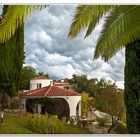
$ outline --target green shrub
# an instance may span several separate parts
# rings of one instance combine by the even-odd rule
[[[45,133],[49,134],[56,133],[54,134],[63,133],[64,129],[65,131],[65,126],[64,122],[63,122],[60,120],[55,117],[57,116],[51,116],[48,118],[47,116],[43,117],[45,116],[41,116],[41,118],[35,117],[30,119],[28,123],[28,128],[34,132],[37,133],[41,133],[41,134]]]
[[[28,128],[32,131],[36,133],[42,133],[40,134],[47,133],[48,133],[48,121],[49,121],[47,116],[41,116],[41,118],[37,117],[32,118],[28,120]]]
[[[100,118],[98,117],[96,120],[99,126],[105,126],[107,122],[108,123],[109,122],[109,118],[106,114],[104,117]]]
[[[27,124],[29,125],[27,126],[29,130],[33,131],[34,133],[45,134],[79,134],[83,133],[81,134],[89,133],[88,131],[80,129],[74,126],[72,126],[69,124],[67,124],[62,121],[56,118],[58,117],[54,116],[50,116],[50,117],[45,116],[41,116],[41,118],[36,117],[32,118],[29,119]]]

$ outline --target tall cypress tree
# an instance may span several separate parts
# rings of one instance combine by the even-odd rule
[[[9,40],[5,42],[0,44],[0,93],[4,95],[6,94],[10,96],[10,97],[15,96],[18,92],[20,76],[21,76],[21,72],[24,58],[24,26],[21,26],[21,27],[17,29],[15,33]],[[8,7],[9,6],[4,6],[3,11],[2,18],[6,12],[6,10]]]
[[[140,41],[137,41],[133,43],[126,46],[126,51],[125,58],[126,62],[125,67],[125,88],[124,93],[125,103],[127,112],[126,113],[127,117],[125,118],[127,118],[126,122],[127,121],[128,132],[132,134],[135,133],[140,133]]]

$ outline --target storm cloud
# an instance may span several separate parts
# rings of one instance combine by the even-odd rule
[[[73,74],[84,74],[88,75],[88,78],[94,78],[92,77],[102,78],[102,77],[110,80],[123,83],[124,77],[124,50],[122,50],[116,55],[107,62],[102,61],[104,60],[98,59],[93,61],[93,55],[95,47],[101,28],[101,23],[98,25],[91,35],[85,39],[82,31],[77,38],[71,40],[67,37],[69,29],[72,19],[76,5],[50,5],[49,7],[35,14],[30,18],[26,21],[25,28],[25,53],[26,57],[25,61],[25,65],[29,65],[35,68],[39,71],[42,71],[49,74],[50,77],[54,79],[58,79],[66,77],[71,78]],[[120,85],[123,86],[123,84]]]

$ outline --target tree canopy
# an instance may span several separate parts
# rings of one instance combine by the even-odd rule
[[[96,94],[96,100],[95,104],[96,108],[111,115],[112,116],[118,116],[120,117],[122,112],[124,111],[124,105],[123,96],[123,92],[122,92],[116,88],[115,84],[111,84],[113,85],[106,85],[106,87],[102,88],[99,89],[98,94]]]
[[[30,88],[30,80],[38,75],[37,74],[37,73],[35,69],[30,66],[26,66],[22,68],[21,78],[20,83],[20,90],[29,90]]]
[[[70,79],[70,83],[73,85],[73,89],[78,92],[80,93],[85,92],[86,92],[90,94],[90,96],[94,96],[95,90],[96,86],[95,88],[96,82],[99,80],[97,78],[93,79],[95,78],[91,79],[89,79],[88,80],[87,75],[82,74],[84,75],[78,75],[74,74],[71,80]]]
[[[90,94],[88,95],[95,97],[97,93],[98,93],[101,88],[105,88],[107,85],[111,85],[112,84],[111,81],[107,80],[103,78],[102,77],[99,81],[97,78],[93,78],[89,79],[88,80],[87,75],[81,74],[83,75],[78,75],[74,74],[71,80],[70,81],[71,85],[72,84],[74,90],[80,93],[85,92]]]
[[[20,90],[29,90],[30,88],[30,80],[35,77],[42,76],[48,77],[50,76],[46,73],[39,71],[38,73],[36,69],[30,66],[26,66],[22,68],[21,76],[20,83]]]

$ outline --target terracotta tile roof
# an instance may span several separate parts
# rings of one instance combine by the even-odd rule
[[[41,89],[31,90],[27,92],[22,93],[21,96],[81,96],[81,94],[77,92],[68,90],[67,89],[63,89],[56,86],[46,86],[48,87],[39,88]]]
[[[30,80],[37,80],[46,79],[50,79],[44,76],[40,76],[38,77],[33,78]]]

